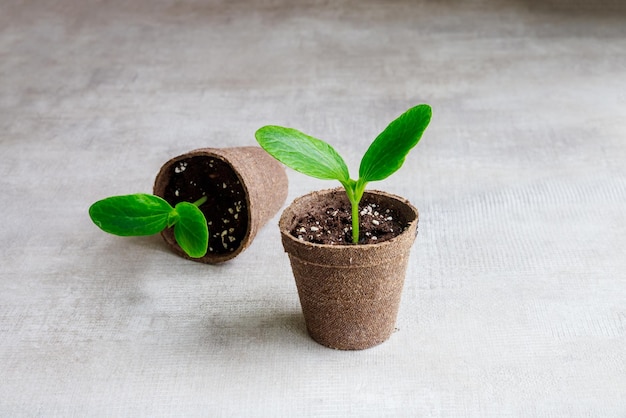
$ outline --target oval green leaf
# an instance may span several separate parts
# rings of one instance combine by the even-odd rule
[[[408,110],[392,122],[388,126],[372,143],[361,160],[359,171],[359,177],[367,182],[385,179],[398,170],[403,164],[408,153],[419,141],[430,121],[432,113],[431,106],[422,104]]]
[[[342,157],[328,143],[305,134],[295,129],[276,126],[266,126],[259,129],[255,134],[257,141],[263,149],[279,161],[298,172],[320,179],[335,179],[341,181],[349,180],[348,169]]]
[[[121,236],[139,236],[156,234],[162,231],[167,225],[168,216],[173,209],[169,203],[160,197],[148,194],[131,194],[133,195],[114,196],[96,202],[89,209],[89,214],[93,222],[105,232]]]
[[[187,202],[181,202],[176,205],[175,210],[178,215],[178,220],[174,226],[174,235],[177,242],[183,251],[193,258],[203,257],[206,253],[208,248],[208,228],[206,218],[199,208],[191,203]]]

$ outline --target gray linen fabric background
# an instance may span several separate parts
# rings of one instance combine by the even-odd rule
[[[199,1],[33,1],[3,0],[0,4],[0,177],[3,225],[0,230],[0,416],[615,416],[626,416],[626,7],[623,2],[511,1]],[[266,124],[288,125],[331,142],[345,157],[353,173],[370,141],[396,116],[417,103],[431,103],[435,115],[424,137],[397,175],[370,186],[404,196],[420,209],[419,234],[412,251],[396,331],[388,342],[363,352],[337,352],[314,343],[307,335],[287,257],[281,249],[276,217],[260,231],[251,247],[234,260],[216,267],[191,262],[171,254],[160,237],[120,238],[102,233],[87,218],[89,204],[110,195],[149,191],[162,163],[193,148],[254,145],[254,130]],[[289,171],[289,201],[312,190],[336,186]]]

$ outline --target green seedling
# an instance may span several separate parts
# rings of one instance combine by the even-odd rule
[[[366,186],[369,182],[382,180],[394,173],[402,166],[408,153],[419,141],[431,119],[432,111],[430,105],[422,104],[408,110],[389,124],[385,130],[377,136],[363,156],[359,167],[359,179],[351,180],[346,163],[333,147],[321,140],[305,134],[295,129],[277,126],[266,126],[259,129],[255,135],[259,145],[280,162],[297,171],[315,178],[337,180],[343,185],[351,204],[352,222],[352,240],[355,245],[359,241],[359,205]]]
[[[193,258],[203,257],[207,253],[208,243],[208,226],[204,215],[198,207],[207,200],[206,196],[193,203],[181,202],[172,207],[168,202],[158,196],[147,194],[130,194],[132,195],[115,196],[106,198],[95,203],[89,208],[89,214],[93,222],[104,231],[119,236],[143,236],[157,234],[166,228],[173,227],[175,239],[185,253]]]

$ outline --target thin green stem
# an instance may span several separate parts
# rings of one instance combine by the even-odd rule
[[[202,196],[201,198],[194,202],[193,203],[194,206],[198,207],[200,206],[208,200],[207,196]]]
[[[359,205],[367,182],[360,179],[358,181],[350,180],[346,182],[342,182],[348,198],[351,204],[352,220],[352,240],[353,244],[358,244],[359,238]]]
[[[353,244],[357,244],[359,240],[359,202],[357,201],[351,201],[352,209],[352,238]]]

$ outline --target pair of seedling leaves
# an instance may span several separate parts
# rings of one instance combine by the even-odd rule
[[[294,129],[277,126],[264,126],[255,133],[257,141],[263,149],[276,159],[294,170],[318,179],[338,180],[344,188],[351,204],[352,220],[352,241],[356,244],[359,239],[359,205],[367,183],[385,179],[398,170],[403,164],[410,150],[418,143],[430,121],[432,112],[430,106],[421,104],[406,111],[391,123],[372,143],[361,160],[358,180],[351,179],[345,161],[331,145]],[[110,197],[94,203],[89,210],[92,221],[106,232],[122,236],[152,235],[160,232],[166,228],[173,227],[176,240],[185,253],[194,258],[205,256],[208,246],[208,226],[199,206],[206,201],[206,196],[194,203],[180,202],[174,208],[162,198],[147,193]]]
[[[121,236],[139,236],[152,235],[160,232],[169,227],[174,227],[174,236],[181,249],[192,258],[202,257],[206,254],[208,246],[208,228],[206,218],[198,207],[207,200],[206,196],[193,203],[181,202],[172,207],[168,202],[160,197],[149,194],[130,194],[132,195],[114,196],[99,201],[90,206],[89,213],[92,221],[105,232]]]

